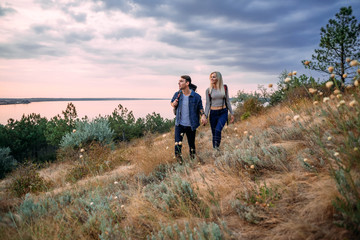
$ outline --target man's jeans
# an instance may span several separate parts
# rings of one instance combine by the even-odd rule
[[[212,133],[213,138],[212,139],[213,148],[217,149],[218,148],[219,148],[221,141],[221,132],[226,123],[228,119],[228,110],[226,107],[225,109],[217,110],[211,110],[210,113],[210,117],[209,117]]]
[[[190,157],[192,157],[192,159],[195,155],[195,140],[196,130],[192,131],[190,126],[183,126],[179,124],[178,126],[175,126],[175,156],[177,157],[181,157],[181,151],[183,138],[184,134],[186,134],[189,147]],[[179,142],[181,142],[181,145],[179,145]]]

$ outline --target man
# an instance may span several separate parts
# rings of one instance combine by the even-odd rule
[[[200,115],[202,116],[204,113],[201,96],[195,92],[196,86],[191,84],[191,80],[190,76],[182,75],[178,83],[179,87],[179,91],[175,93],[171,101],[171,105],[174,109],[176,115],[175,126],[175,156],[180,163],[182,163],[181,151],[182,145],[183,135],[186,134],[191,158],[195,158],[195,140],[196,130],[199,125]]]

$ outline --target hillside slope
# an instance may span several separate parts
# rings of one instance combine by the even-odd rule
[[[94,151],[98,153],[96,159],[102,159],[113,166],[110,170],[91,175],[81,180],[69,181],[69,173],[75,173],[78,153],[69,154],[74,158],[55,163],[39,171],[41,176],[52,184],[46,191],[16,199],[6,190],[11,178],[3,180],[0,185],[1,193],[1,216],[0,233],[4,239],[196,239],[350,239],[354,237],[351,232],[334,224],[341,219],[332,202],[340,196],[334,179],[330,175],[329,157],[320,146],[316,144],[316,129],[320,130],[321,139],[326,137],[325,143],[331,145],[343,141],[343,136],[332,134],[330,124],[321,114],[326,107],[329,111],[337,110],[338,98],[329,103],[314,104],[307,99],[290,106],[280,106],[269,108],[265,113],[227,126],[223,133],[223,139],[220,153],[213,152],[211,145],[211,132],[208,126],[198,128],[196,141],[198,158],[194,160],[189,159],[186,140],[183,144],[185,164],[179,165],[173,157],[174,143],[173,132],[158,136],[148,136],[126,145],[120,145],[110,151],[99,150],[99,146],[85,148],[84,160],[93,159]],[[199,158],[205,163],[200,164]],[[349,95],[347,101],[351,100]]]

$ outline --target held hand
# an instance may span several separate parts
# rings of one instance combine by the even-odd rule
[[[205,115],[202,115],[201,119],[201,123],[205,126],[207,123],[207,119]]]
[[[231,115],[230,123],[234,123],[234,115]]]

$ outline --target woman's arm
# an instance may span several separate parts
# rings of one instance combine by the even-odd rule
[[[230,116],[230,123],[233,123],[234,121],[234,115],[231,104],[229,98],[229,91],[227,86],[226,97],[226,104],[229,111],[231,115]]]
[[[210,101],[209,92],[209,88],[207,88],[205,93],[206,97],[206,98],[205,113],[204,111],[205,115],[206,119],[209,115],[210,109]]]

